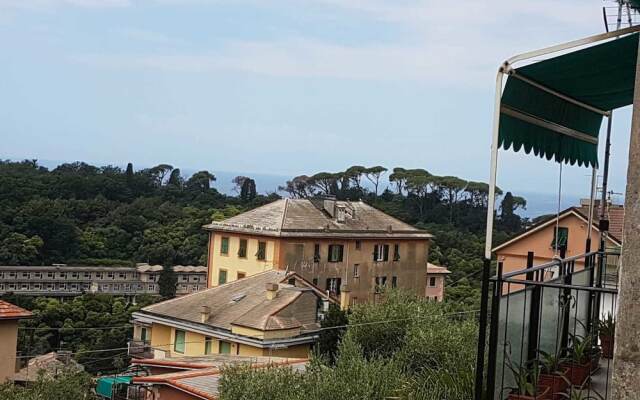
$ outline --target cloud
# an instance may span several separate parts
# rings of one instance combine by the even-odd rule
[[[390,25],[403,32],[392,41],[360,43],[356,45],[340,43],[338,38],[332,40],[295,36],[265,40],[229,40],[211,49],[180,51],[180,43],[162,34],[138,29],[122,29],[119,33],[137,40],[176,44],[177,51],[169,53],[103,53],[81,54],[71,57],[74,62],[101,68],[118,69],[147,69],[178,72],[199,72],[232,71],[282,77],[335,78],[339,79],[423,81],[433,83],[453,85],[475,85],[493,74],[502,60],[513,54],[580,36],[598,32],[597,24],[601,17],[597,8],[587,2],[544,0],[523,4],[514,4],[496,0],[460,0],[456,2],[356,0],[307,0],[298,6],[318,5],[336,14],[356,13],[348,16],[368,19]],[[292,4],[290,0],[282,0],[277,5]]]
[[[101,8],[124,7],[132,4],[130,0],[0,0],[0,9],[19,10],[43,11],[68,6],[86,8]]]

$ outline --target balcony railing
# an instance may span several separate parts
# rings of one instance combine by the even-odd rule
[[[529,254],[528,267],[516,271],[504,273],[502,264],[498,263],[496,276],[489,279],[493,284],[490,324],[488,330],[488,343],[486,375],[481,371],[483,399],[552,399],[576,398],[609,399],[612,391],[611,380],[613,340],[609,331],[614,327],[606,324],[615,321],[617,306],[617,276],[619,255],[611,252],[593,252],[559,260],[533,267],[533,254]]]
[[[128,344],[128,355],[134,358],[154,358],[154,351],[149,341],[132,339]]]

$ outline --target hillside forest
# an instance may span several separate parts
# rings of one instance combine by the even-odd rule
[[[475,273],[481,270],[485,216],[488,200],[488,185],[451,176],[436,176],[423,169],[414,169],[354,166],[337,173],[322,172],[294,177],[279,188],[279,193],[257,193],[255,181],[251,177],[239,176],[233,179],[236,195],[222,194],[215,189],[216,176],[205,169],[185,178],[179,169],[167,164],[136,170],[131,163],[124,169],[114,166],[97,167],[83,162],[62,164],[51,170],[39,165],[36,160],[25,160],[20,162],[0,161],[0,265],[39,265],[55,263],[99,265],[128,265],[135,262],[147,262],[168,265],[204,265],[206,261],[206,234],[200,227],[212,220],[221,220],[285,196],[301,198],[319,195],[332,195],[344,200],[362,200],[410,224],[427,230],[436,236],[430,252],[430,260],[451,270],[450,282],[456,282],[449,292],[451,300],[464,300],[478,287]],[[495,233],[498,242],[521,230],[527,222],[517,214],[518,209],[526,208],[526,200],[506,192],[501,198]]]

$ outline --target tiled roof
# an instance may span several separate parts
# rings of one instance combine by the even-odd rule
[[[430,238],[431,235],[399,220],[363,202],[339,201],[327,201],[320,199],[287,199],[276,201],[222,221],[213,222],[204,226],[204,229],[286,237],[334,237],[338,236],[353,237],[397,237]],[[346,217],[340,222],[334,215],[337,209],[344,209]]]
[[[28,318],[32,316],[31,312],[17,306],[6,301],[0,300],[0,320],[20,319],[24,318]]]
[[[609,233],[621,242],[623,239],[623,234],[625,210],[623,205],[610,204],[607,208],[607,214],[609,221]],[[597,224],[600,214],[599,201],[593,211],[594,220]],[[583,205],[578,209],[583,215],[588,216],[589,212],[589,208],[588,205]]]
[[[450,274],[451,272],[445,267],[438,266],[434,264],[428,263],[427,266],[427,274]]]
[[[278,312],[294,302],[306,292],[313,293],[313,289],[305,287],[297,287],[283,282],[295,274],[277,270],[270,270],[222,285],[181,297],[154,304],[143,308],[138,314],[148,314],[195,323],[202,323],[201,318],[202,305],[209,307],[210,315],[208,319],[204,324],[221,329],[230,330],[233,324],[262,330],[284,329],[279,326],[294,327],[317,325],[315,321],[291,321],[283,322],[281,317],[275,316]],[[269,283],[278,283],[278,289],[276,297],[271,300],[267,299],[265,285]],[[304,314],[315,316],[315,312]]]
[[[143,377],[135,377],[133,383],[159,384],[168,385],[203,398],[211,400],[217,400],[219,392],[218,389],[221,376],[220,368],[210,368],[178,372],[158,375]],[[259,363],[251,363],[254,368],[263,368],[268,366],[287,367],[299,372],[304,372],[308,361],[299,359]],[[247,361],[239,361],[242,363]]]

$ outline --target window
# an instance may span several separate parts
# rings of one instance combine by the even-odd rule
[[[224,341],[219,341],[219,353],[222,354],[230,354],[231,350],[231,343]]]
[[[220,269],[222,270],[219,270],[218,285],[221,285],[226,283],[227,281],[227,272],[228,271]]]
[[[183,281],[187,281],[188,277],[185,275],[180,275],[180,279]]]
[[[287,283],[290,285],[295,286],[296,283],[296,279],[294,278],[289,278]]]
[[[174,351],[178,353],[184,353],[185,351],[185,331],[181,330],[175,330]]]
[[[59,285],[59,289],[64,290],[66,290],[66,283],[60,283]]]
[[[221,240],[220,254],[228,255],[229,251],[229,238],[227,237],[222,237]]]
[[[567,227],[558,227],[557,231],[558,237],[556,240],[556,229],[553,230],[554,234],[553,241],[552,239],[551,247],[554,249],[558,249],[562,248],[566,249],[568,244],[568,237],[569,231]]]
[[[14,278],[16,277],[16,273],[14,272],[9,272],[9,276],[10,278]],[[51,276],[52,278],[52,273],[49,273]]]
[[[312,284],[315,286],[319,285],[318,284],[318,278],[313,278],[312,280]]]
[[[72,272],[71,276],[73,279],[77,279],[78,277],[78,273],[76,272]]]
[[[141,327],[140,334],[140,340],[145,341],[149,340],[148,339],[148,331],[147,327]]]
[[[113,290],[115,291],[119,291],[120,289],[120,285],[118,284],[114,284],[113,286]]]
[[[247,256],[247,240],[245,239],[240,239],[238,254],[238,257],[242,258],[246,258]]]
[[[436,281],[436,277],[429,277],[429,282],[428,286],[431,287],[435,287],[437,286]]]
[[[391,287],[393,288],[397,288],[397,283],[398,281],[397,276],[392,276],[392,280]]]
[[[388,261],[389,249],[389,245],[384,244],[379,244],[374,246],[373,261],[380,262],[384,261]]]
[[[394,244],[394,248],[393,261],[399,261],[400,259],[400,253],[399,244]]]
[[[34,284],[34,289],[37,290],[41,290],[42,288],[42,284],[38,283]]]
[[[378,293],[383,292],[386,286],[387,278],[386,276],[378,276],[380,277],[375,277],[375,292]]]
[[[242,279],[246,277],[246,273],[244,272],[237,272],[237,280]]]
[[[205,337],[205,343],[204,354],[207,355],[212,354],[212,349],[213,339],[210,337]]]
[[[342,262],[343,260],[343,245],[332,244],[334,245],[329,245],[328,256],[328,261],[331,262]]]
[[[149,284],[148,286],[148,290],[150,291],[154,291],[155,287],[155,285],[153,284]],[[109,285],[104,285],[107,286]]]
[[[53,272],[48,272],[47,275],[48,278],[53,278],[54,274]],[[10,275],[11,277],[11,274]]]
[[[359,268],[360,264],[354,264],[353,269],[353,277],[355,278],[359,277]]]
[[[326,290],[330,292],[331,294],[338,295],[340,294],[341,278],[327,278],[326,283]]]
[[[34,275],[35,278],[40,278],[42,277],[42,273],[40,272],[35,272]]]
[[[83,276],[85,277],[83,278],[90,278],[91,276],[90,272],[84,272]]]
[[[97,272],[95,275],[96,278],[101,279],[103,278],[103,273],[101,272]]]
[[[316,262],[316,263],[321,261],[321,251],[320,244],[316,243],[315,245],[314,243],[314,256],[313,261]]]
[[[258,243],[258,249],[256,255],[257,260],[265,260],[266,258],[266,242],[260,241]]]
[[[23,277],[21,278],[30,278],[30,274],[27,272],[22,272],[21,276]]]
[[[362,244],[360,240],[356,240],[355,245],[355,249],[357,250],[361,250]]]
[[[125,279],[126,277],[125,273],[119,273],[118,276],[120,279]]]
[[[107,275],[108,278],[113,279],[114,277],[114,273],[112,272],[108,272]]]
[[[28,284],[26,283],[22,283],[21,286],[21,290],[28,290],[29,288]]]

